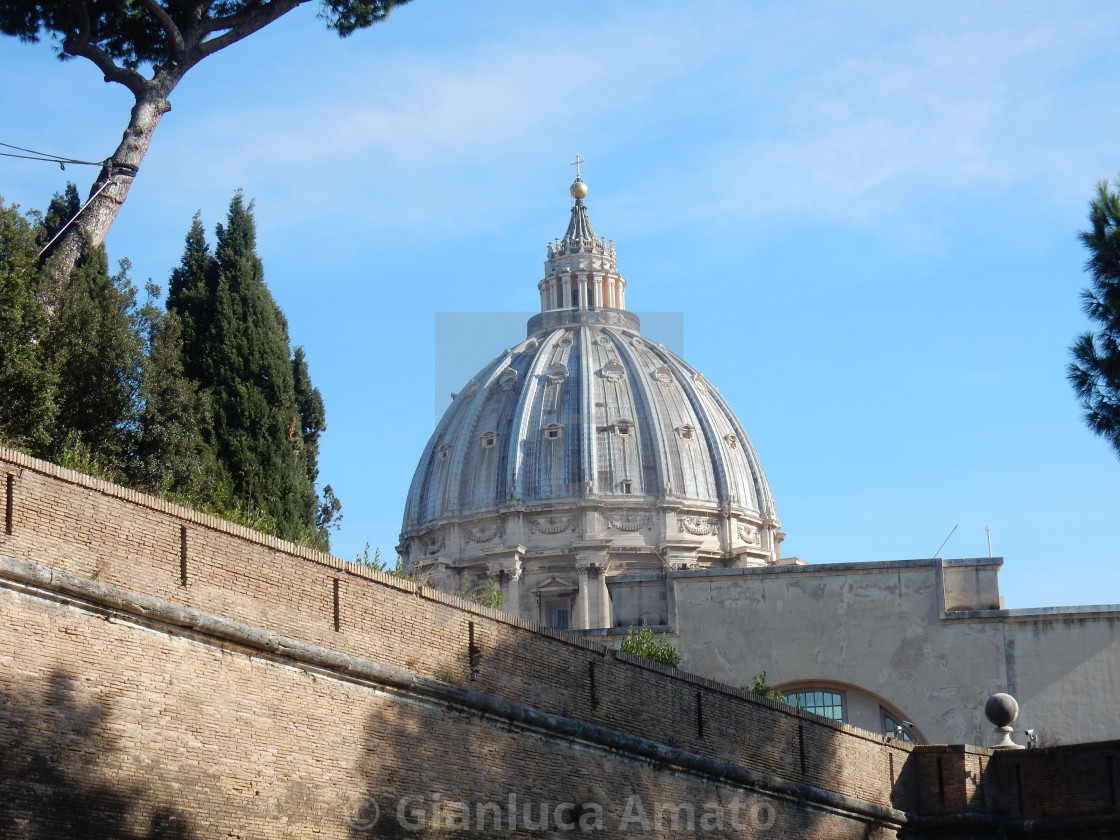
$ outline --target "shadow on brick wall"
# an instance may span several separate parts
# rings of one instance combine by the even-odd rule
[[[518,719],[397,695],[367,712],[359,772],[365,793],[351,800],[346,817],[351,840],[379,838],[481,838],[534,836],[618,838],[655,836],[784,838],[791,836],[862,840],[895,838],[894,830],[872,820],[847,818],[798,798],[788,787],[782,795],[641,755],[595,743],[595,732],[564,734]],[[702,759],[725,761],[792,782],[829,788],[830,780],[853,772],[843,764],[842,733],[815,727],[811,737],[799,732],[798,717],[766,709],[782,726],[768,727],[720,714],[721,698],[711,692],[701,704],[703,723],[688,708],[684,726],[659,742]],[[619,663],[604,663],[601,692],[593,708],[576,673],[566,696],[540,697],[542,707],[560,708],[575,721],[618,731],[607,723],[619,709],[632,708],[636,720],[649,713],[675,720],[668,698],[694,700],[694,688],[682,692],[676,679]],[[501,696],[501,674],[485,679],[488,668],[498,672],[521,652],[490,647],[480,664],[477,680],[445,670],[440,679],[464,689],[483,683],[494,696]],[[632,691],[620,691],[633,678]],[[627,734],[640,740],[641,731]]]
[[[179,809],[157,803],[149,791],[123,784],[113,775],[114,762],[123,759],[115,737],[107,729],[113,713],[109,704],[81,701],[66,670],[54,671],[39,692],[20,696],[0,692],[0,837],[16,840],[193,840],[199,837]]]

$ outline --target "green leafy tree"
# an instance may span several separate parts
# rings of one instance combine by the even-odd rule
[[[469,574],[464,574],[458,596],[479,605],[498,610],[502,608],[504,597],[498,572],[494,571],[487,575],[485,584],[472,589],[469,584]],[[403,558],[398,556],[398,569],[403,563]]]
[[[622,639],[619,646],[620,650],[676,668],[681,660],[681,654],[674,648],[665,634],[657,638],[644,620],[641,629],[636,631],[632,625],[628,630],[627,636]]]
[[[1081,232],[1080,238],[1091,254],[1085,266],[1092,280],[1092,286],[1082,292],[1083,311],[1098,327],[1097,331],[1083,333],[1071,347],[1073,359],[1068,368],[1068,377],[1084,409],[1085,423],[1095,432],[1105,438],[1120,456],[1120,194],[1110,189],[1107,180],[1098,183],[1097,194],[1090,204],[1090,230]]]
[[[36,226],[21,214],[16,206],[5,206],[0,199],[0,407],[0,441],[37,453],[45,451],[49,446],[56,412],[54,396],[57,386],[57,376],[43,346],[48,314],[45,302],[45,282],[37,261],[38,247]]]
[[[187,72],[201,61],[269,25],[308,0],[144,0],[138,3],[131,0],[14,0],[0,4],[0,32],[30,42],[51,39],[60,58],[82,57],[93,63],[106,81],[120,84],[132,94],[134,103],[120,144],[106,160],[91,189],[87,207],[54,247],[57,257],[53,267],[58,277],[65,277],[78,260],[85,241],[99,246],[129,192],[161,117],[171,108],[168,98]],[[341,37],[385,19],[393,8],[409,0],[321,0],[320,15]]]
[[[311,384],[302,351],[293,358],[285,318],[265,285],[261,261],[256,252],[255,224],[250,206],[238,192],[231,202],[226,224],[218,226],[215,250],[210,254],[198,217],[192,224],[181,265],[173,274],[167,307],[182,318],[183,371],[210,395],[211,417],[205,439],[232,498],[276,522],[276,535],[327,550],[329,523],[340,507],[331,492],[323,502],[316,495],[318,435],[326,425],[321,395]],[[297,393],[297,372],[301,378]]]
[[[325,536],[340,529],[343,517],[341,513],[342,504],[334,492],[331,484],[326,484],[323,489],[316,517],[316,529]]]

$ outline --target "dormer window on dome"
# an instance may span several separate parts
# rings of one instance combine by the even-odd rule
[[[614,433],[621,436],[628,436],[632,434],[634,424],[631,420],[625,419],[619,419],[613,425]]]
[[[677,431],[681,439],[689,441],[693,440],[695,436],[695,429],[693,426],[685,424],[677,428]]]
[[[493,447],[495,445],[497,437],[497,432],[489,430],[480,435],[483,448]]]
[[[543,432],[546,439],[554,440],[560,438],[563,430],[563,425],[558,423],[550,423],[544,427]]]
[[[613,359],[605,364],[601,370],[601,374],[605,379],[616,382],[622,380],[625,374],[625,368],[617,359]]]

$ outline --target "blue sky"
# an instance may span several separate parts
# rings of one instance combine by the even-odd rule
[[[1064,374],[1070,342],[1089,325],[1078,308],[1085,255],[1077,239],[1095,183],[1120,171],[1120,57],[1115,48],[1120,8],[1098,3],[566,2],[415,0],[383,24],[340,41],[306,7],[196,67],[181,84],[107,243],[111,258],[129,257],[135,279],[166,283],[196,209],[211,232],[238,187],[254,200],[266,278],[328,404],[320,472],[343,500],[345,518],[334,553],[351,559],[367,541],[390,554],[410,477],[433,426],[433,404],[524,333],[519,320],[481,316],[484,341],[444,333],[436,385],[436,314],[534,310],[545,244],[566,227],[573,154],[584,154],[592,223],[616,244],[631,309],[682,314],[684,353],[740,413],[767,471],[786,534],[784,551],[817,563],[928,557],[957,524],[942,556],[986,556],[989,525],[1007,607],[1120,602],[1120,460],[1085,428]],[[116,147],[131,99],[84,61],[57,62],[50,49],[0,40],[2,141],[86,160],[104,158]],[[0,158],[0,195],[27,208],[43,206],[71,177],[86,192],[93,171]]]

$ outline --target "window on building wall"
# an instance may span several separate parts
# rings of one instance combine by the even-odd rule
[[[890,712],[880,707],[883,734],[901,740],[913,743],[913,739],[907,727],[901,726],[901,721],[896,719]]]
[[[621,483],[621,492],[624,494],[632,494],[633,490],[633,484],[631,480],[623,480]]]
[[[819,715],[839,721],[847,721],[847,715],[844,695],[842,692],[823,690],[807,690],[791,692],[786,695],[788,703]]]
[[[571,625],[571,599],[567,597],[558,598],[554,597],[545,599],[541,604],[544,624],[550,627],[563,630],[569,629]]]

